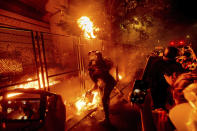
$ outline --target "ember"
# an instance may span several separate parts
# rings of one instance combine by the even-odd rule
[[[77,20],[78,25],[84,32],[84,36],[86,39],[95,38],[97,37],[94,35],[94,31],[98,31],[100,29],[95,27],[94,26],[92,22],[88,17],[84,16],[83,16]]]

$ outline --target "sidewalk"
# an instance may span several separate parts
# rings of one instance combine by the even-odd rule
[[[67,130],[72,131],[82,130],[86,131],[99,130],[97,131],[110,130],[128,130],[126,129],[131,130],[137,131],[141,129],[140,120],[140,116],[138,112],[131,109],[130,104],[126,101],[128,97],[128,95],[131,90],[131,83],[118,84],[116,88],[121,89],[124,95],[120,97],[120,96],[117,95],[117,92],[113,91],[111,95],[110,109],[110,116],[113,126],[107,127],[106,127],[102,125],[98,122],[104,118],[104,114],[101,108],[98,108],[90,110],[84,111],[82,114],[78,115],[75,114],[76,112],[73,107],[75,103],[76,98],[81,96],[83,89],[80,88],[80,84],[79,79],[78,77],[73,77],[71,78],[58,84],[53,87],[52,87],[50,91],[55,93],[60,94],[65,102],[67,108],[66,115],[66,122]],[[92,81],[87,81],[86,84],[87,87],[91,87],[93,83],[90,82]]]
[[[111,126],[109,125],[107,126],[100,123],[99,121],[103,119],[104,117],[104,113],[101,111],[103,110],[98,110],[91,115],[87,117],[76,126],[68,131],[82,131],[80,130],[87,131],[141,131],[141,126],[140,113],[136,111],[131,108],[130,104],[120,100],[116,104],[111,106],[110,111],[110,117],[112,125]]]

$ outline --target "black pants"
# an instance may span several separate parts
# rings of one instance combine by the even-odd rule
[[[173,98],[171,92],[167,89],[163,90],[155,89],[151,89],[151,94],[153,101],[154,107],[155,109],[160,108],[166,109],[166,105],[171,105],[171,107],[174,103]]]
[[[109,120],[109,107],[110,99],[110,95],[114,87],[113,87],[110,85],[106,85],[106,87],[104,89],[104,93],[102,98],[102,102],[105,115],[105,119]]]
[[[105,113],[105,119],[109,120],[109,110],[110,96],[111,93],[114,88],[114,87],[116,84],[116,82],[114,78],[110,75],[108,75],[108,77],[104,79],[105,84],[104,91],[102,99],[103,108]]]

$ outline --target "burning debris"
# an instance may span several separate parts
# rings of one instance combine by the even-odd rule
[[[83,113],[84,111],[94,109],[99,106],[100,102],[100,97],[101,99],[99,91],[95,90],[96,91],[84,93],[82,96],[77,98],[78,100],[76,101],[75,106],[77,109],[77,113],[75,114],[79,115]]]

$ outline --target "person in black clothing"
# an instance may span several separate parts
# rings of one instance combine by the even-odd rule
[[[174,47],[167,47],[164,52],[164,55],[161,57],[157,57],[153,62],[152,67],[151,65],[150,80],[151,80],[150,84],[151,96],[152,96],[154,109],[161,108],[166,109],[166,105],[173,105],[174,103],[172,95],[170,86],[172,82],[166,81],[166,78],[171,78],[171,81],[173,81],[173,78],[180,73],[184,71],[183,70],[182,66],[178,63],[176,61],[176,57],[178,54],[178,49]]]
[[[105,118],[104,122],[110,123],[109,114],[109,107],[110,95],[116,84],[116,82],[114,78],[113,78],[109,72],[112,66],[112,62],[108,60],[103,58],[101,53],[98,51],[91,51],[93,52],[89,52],[89,54],[88,54],[90,58],[88,59],[90,59],[88,67],[90,77],[93,81],[95,83],[95,87],[93,88],[99,88],[100,91],[103,96],[102,97],[102,102],[105,114]],[[98,84],[101,80],[104,84],[104,88],[103,86],[99,86],[99,84]]]

